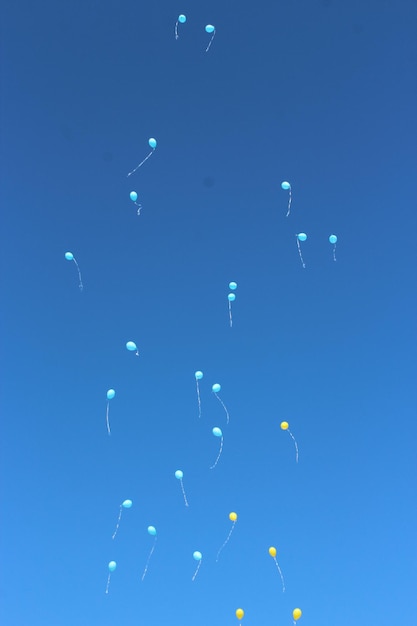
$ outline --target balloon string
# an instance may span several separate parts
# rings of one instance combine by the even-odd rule
[[[83,286],[81,277],[81,273],[79,267],[79,266],[75,258],[73,258],[73,260],[76,265],[78,273],[79,281],[79,287],[80,291],[83,291]]]
[[[128,177],[131,175],[147,161],[153,153],[154,151],[154,149],[151,150],[151,151],[132,171],[127,174],[127,178]]]
[[[155,548],[157,537],[155,537],[155,540],[148,557],[143,574],[141,580],[143,581],[146,575],[151,557]]]
[[[140,213],[142,206],[139,202],[138,204],[135,200],[134,204],[138,207],[137,212],[138,217],[140,214]]]
[[[178,33],[178,20],[175,25],[175,39],[177,40],[179,36]]]
[[[297,237],[297,242],[298,250],[300,258],[303,268],[305,268],[305,263],[304,263],[301,251],[300,243]]]
[[[109,401],[107,401],[106,416],[106,423],[107,427],[108,435],[111,435],[110,427],[109,422]]]
[[[192,581],[194,581],[198,573],[199,569],[201,565],[201,558],[198,564],[194,574],[192,578]]]
[[[120,509],[118,518],[115,530],[112,536],[113,541],[117,533],[120,523],[122,512],[122,505],[120,505]]]
[[[223,437],[221,438],[220,449],[218,455],[215,462],[210,468],[210,469],[214,469],[216,466],[218,462],[222,452],[223,444]]]
[[[296,452],[296,463],[298,463],[298,446],[296,441],[293,435],[289,429],[288,428],[288,432],[292,439],[294,443]]]
[[[180,483],[184,500],[185,506],[188,507],[189,505],[186,496],[184,488],[182,479],[180,479]]]
[[[274,559],[274,560],[280,576],[281,578],[282,585],[283,589],[283,592],[285,592],[285,585],[283,575],[277,560],[275,556]]]
[[[231,328],[233,323],[232,320],[232,312],[231,301],[229,301],[229,318],[230,326]]]
[[[288,217],[290,213],[291,208],[292,194],[291,189],[290,187],[289,194],[289,200],[287,212],[286,217]]]
[[[231,536],[235,526],[236,521],[235,523],[234,521],[231,529],[225,541],[219,550],[216,557],[216,562],[218,562],[219,558],[221,552],[228,542]]]
[[[208,45],[205,52],[209,52],[208,51],[211,45],[215,35],[215,32],[214,32]]]
[[[198,402],[199,418],[201,418],[201,404],[200,393],[198,380],[196,380],[197,396]]]
[[[336,263],[336,244],[334,244],[333,253],[333,259]]]
[[[227,409],[225,405],[219,396],[215,393],[216,396],[225,411],[227,420],[227,424],[229,424],[229,414]]]
[[[105,592],[107,595],[109,591],[110,579],[111,575],[110,572],[108,576],[107,583]]]

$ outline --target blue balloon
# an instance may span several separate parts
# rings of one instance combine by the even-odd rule
[[[155,138],[151,138],[148,140],[149,146],[153,149],[155,149],[157,145],[157,142]]]
[[[221,429],[217,427],[214,427],[212,430],[212,434],[217,437],[223,437]]]
[[[181,14],[178,18],[178,22],[182,23],[182,24],[186,22],[186,18],[187,19],[185,15]]]
[[[237,286],[237,283],[232,281],[232,282],[229,283],[229,289],[234,290],[236,290]]]
[[[114,572],[117,566],[117,563],[114,561],[110,561],[108,565],[108,568],[110,572]]]
[[[202,557],[202,553],[198,551],[194,551],[193,554],[193,558],[197,561],[201,561]]]
[[[281,184],[281,186],[283,190],[287,190],[291,189],[291,186],[289,182],[285,181],[284,180]]]
[[[205,31],[210,34],[214,32],[215,31],[215,27],[213,25],[209,24],[205,26]]]
[[[221,389],[221,385],[219,384],[213,384],[212,389],[212,390],[214,393],[218,393]]]
[[[236,295],[233,293],[229,293],[228,296],[228,300],[231,302],[235,300],[236,299]]]
[[[148,533],[152,536],[156,536],[157,534],[156,528],[153,526],[148,526],[148,530],[147,528]]]
[[[113,389],[109,389],[107,392],[107,399],[110,400],[114,398],[115,396],[115,390]]]
[[[131,192],[130,193],[130,198],[134,203],[137,200],[138,196],[137,192],[133,191]]]
[[[337,236],[332,234],[332,235],[329,236],[329,242],[332,244],[336,244],[338,238],[337,237]]]
[[[66,252],[65,255],[65,259],[69,261],[72,261],[74,258],[73,254],[70,252]]]
[[[195,375],[196,380],[201,380],[203,377],[203,372],[201,371],[197,371],[196,370]]]
[[[132,341],[128,341],[126,344],[126,346],[127,350],[132,351],[136,351],[137,349],[137,348],[136,344]]]
[[[123,501],[122,506],[127,509],[131,508],[133,504],[132,500],[128,499]]]
[[[181,470],[177,470],[176,472],[175,470],[175,477],[179,480],[181,480],[183,477],[183,472]]]
[[[306,241],[307,237],[308,236],[304,233],[301,233],[297,234],[297,236],[298,240],[302,242]]]

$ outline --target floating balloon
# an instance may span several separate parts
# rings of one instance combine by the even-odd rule
[[[232,305],[231,303],[236,300],[236,295],[232,292],[228,294],[228,298],[229,316],[229,322],[231,328],[233,323],[232,316]]]
[[[207,53],[212,43],[215,36],[216,31],[214,26],[210,24],[209,24],[205,26],[205,30],[208,34],[212,34],[212,36],[208,45],[206,49],[206,51]]]
[[[302,612],[301,609],[297,608],[296,607],[293,611],[293,616],[294,622],[298,620],[302,616]]]
[[[283,576],[280,567],[276,558],[276,556],[277,552],[275,547],[271,546],[268,551],[270,555],[274,560],[276,566],[280,576],[282,584],[282,589],[284,593],[285,591],[285,585]]]
[[[212,430],[212,434],[216,437],[221,439],[220,443],[220,447],[218,455],[214,463],[210,468],[210,469],[214,469],[216,466],[218,462],[222,452],[223,446],[223,435],[221,429],[218,427],[214,427]]]
[[[149,563],[155,548],[157,539],[157,532],[155,527],[153,526],[148,526],[147,530],[149,535],[154,537],[154,542],[148,557],[143,574],[142,573],[142,578],[141,580],[143,581],[146,575],[149,565]]]
[[[189,506],[186,496],[183,484],[183,472],[180,470],[176,470],[175,473],[175,478],[180,481],[181,488],[184,500],[185,506]]]
[[[305,263],[304,263],[301,251],[300,242],[305,242],[307,239],[307,235],[304,233],[298,233],[300,234],[296,234],[297,245],[300,258],[303,268],[305,268]]]
[[[288,422],[284,421],[280,424],[281,429],[288,432],[293,441],[295,446],[296,456],[296,463],[298,463],[298,455],[299,457],[298,450],[298,445],[294,437],[289,428],[289,426]]]
[[[227,424],[229,424],[229,414],[227,409],[225,405],[221,399],[218,395],[218,393],[221,389],[221,385],[217,383],[212,386],[212,390],[218,400],[221,404],[226,414]]]
[[[109,401],[115,397],[115,390],[110,388],[107,392],[107,401],[106,416],[106,420],[107,430],[109,435],[111,434],[109,420]]]
[[[192,578],[192,581],[194,581],[197,575],[201,565],[202,559],[202,553],[198,551],[194,551],[193,555],[194,561],[195,559],[198,563],[197,567]]]
[[[333,234],[329,236],[329,241],[333,246],[333,260],[336,261],[336,244],[338,239],[336,235]]]
[[[148,139],[148,143],[151,148],[151,152],[135,167],[132,171],[127,174],[127,177],[131,176],[134,172],[144,164],[152,155],[157,145],[157,143],[156,139],[152,138]]]
[[[123,509],[129,509],[131,508],[133,503],[132,500],[128,499],[124,500],[120,506],[119,515],[117,521],[115,530],[112,536],[113,541],[118,531],[121,519]]]
[[[234,512],[229,513],[229,518],[232,522],[232,526],[226,539],[221,547],[217,553],[216,562],[220,559],[219,558],[221,552],[228,542],[231,536],[235,526],[237,519],[238,515]]]
[[[180,14],[177,19],[175,26],[175,38],[177,39],[179,38],[178,29],[179,24],[184,24],[186,21],[186,16],[182,14]]]
[[[65,259],[68,261],[73,261],[75,264],[78,272],[79,282],[79,288],[81,292],[83,289],[83,287],[81,275],[80,271],[79,266],[74,256],[71,252],[66,252],[65,255]]]
[[[138,207],[137,213],[138,217],[140,215],[140,211],[142,207],[142,205],[141,204],[137,202],[138,196],[137,192],[136,191],[132,191],[131,193],[130,191],[130,198],[134,204]]]
[[[200,395],[199,382],[203,377],[203,372],[201,371],[196,371],[195,374],[196,383],[197,395],[198,402],[199,418],[201,418],[201,402]]]
[[[139,353],[136,345],[135,342],[131,341],[129,341],[126,343],[126,347],[128,351],[136,351],[136,356],[139,356]]]
[[[242,620],[244,616],[244,610],[240,608],[238,608],[235,613],[238,620]]]
[[[114,561],[110,561],[108,564],[108,571],[109,571],[106,588],[105,593],[108,594],[109,588],[110,583],[111,573],[114,572],[117,566],[117,563]]]
[[[290,183],[286,181],[283,181],[281,184],[281,188],[284,190],[289,191],[289,199],[286,217],[288,217],[290,213],[291,208],[292,196],[292,192]]]
[[[237,288],[237,283],[233,281],[229,283],[229,289],[234,290],[238,289]]]

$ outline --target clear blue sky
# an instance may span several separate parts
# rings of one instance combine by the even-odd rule
[[[411,0],[240,2],[105,1],[7,1],[2,8],[1,147],[2,263],[2,516],[1,619],[4,626],[234,626],[237,607],[245,609],[244,626],[292,626],[292,608],[302,608],[301,626],[416,624],[416,220],[416,4]],[[228,325],[227,292],[229,280],[238,282],[231,330]],[[159,536],[144,582],[140,580],[153,541],[145,529],[152,523]],[[232,537],[216,564],[215,555],[230,530],[229,511],[239,513]],[[224,452],[215,470],[209,470],[219,449],[212,427],[224,430]],[[159,141],[154,154],[133,176],[126,176],[148,152],[148,137]],[[285,594],[267,548],[276,546],[286,585]],[[111,539],[122,500],[132,498],[133,508],[124,512],[116,540]],[[302,230],[309,235],[302,249],[307,269],[301,267],[294,234]],[[205,372],[201,384],[202,418],[198,418],[194,371]],[[230,414],[230,425],[210,388],[217,381]],[[285,418],[298,442],[300,454],[297,466],[291,438],[278,427]],[[110,406],[111,436],[105,431],[106,390],[117,390]],[[85,289],[80,293],[75,265],[64,260],[66,250],[76,255]],[[286,219],[287,195],[279,186],[284,179],[292,183],[292,213]],[[183,469],[189,508],[185,507],[174,470]],[[107,563],[114,558],[118,564],[106,596]],[[173,29],[179,12],[188,16],[176,42]],[[203,552],[202,566],[194,583],[194,549]],[[128,194],[135,189],[143,206],[139,218]],[[208,53],[206,23],[216,25],[216,36]],[[338,234],[337,263],[332,258],[329,234]],[[140,358],[124,349],[128,339],[137,342]]]

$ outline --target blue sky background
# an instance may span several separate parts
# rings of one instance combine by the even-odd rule
[[[6,2],[2,10],[1,146],[2,262],[2,519],[1,618],[5,626],[236,625],[235,609],[245,609],[244,625],[292,625],[292,608],[300,606],[304,626],[414,623],[416,612],[416,253],[416,4],[410,0],[250,2],[97,2]],[[144,582],[140,580],[153,541],[146,530],[150,523],[158,529],[158,541]],[[231,330],[228,324],[227,293],[229,280],[238,282]],[[209,471],[219,449],[211,427],[222,427],[225,448],[216,470]],[[239,513],[235,530],[218,563],[215,555],[230,530],[229,511]],[[159,140],[155,153],[133,176],[126,176],[148,152],[148,137]],[[121,502],[128,497],[135,504],[124,513],[117,538],[111,539]],[[267,547],[275,545],[286,583],[285,595]],[[293,442],[278,426],[285,418],[298,442],[301,458],[296,466]],[[205,372],[201,384],[202,416],[199,421],[193,371]],[[302,249],[307,269],[301,267],[294,235],[302,230],[309,235]],[[117,390],[110,407],[111,438],[105,430],[106,390]],[[85,290],[80,294],[75,266],[63,258],[71,250],[80,265]],[[216,381],[230,413],[230,425],[210,388]],[[185,506],[173,471],[183,469],[189,508]],[[284,179],[293,185],[292,213],[285,219],[288,195],[279,186]],[[206,23],[216,25],[216,37],[207,55]],[[118,564],[106,596],[107,563],[114,558]],[[193,550],[203,552],[202,566],[194,583]],[[135,189],[144,208],[139,218],[128,195]],[[188,15],[176,42],[173,28],[179,12]],[[333,262],[329,234],[338,234],[337,263]],[[137,342],[140,358],[124,349],[128,339]]]

